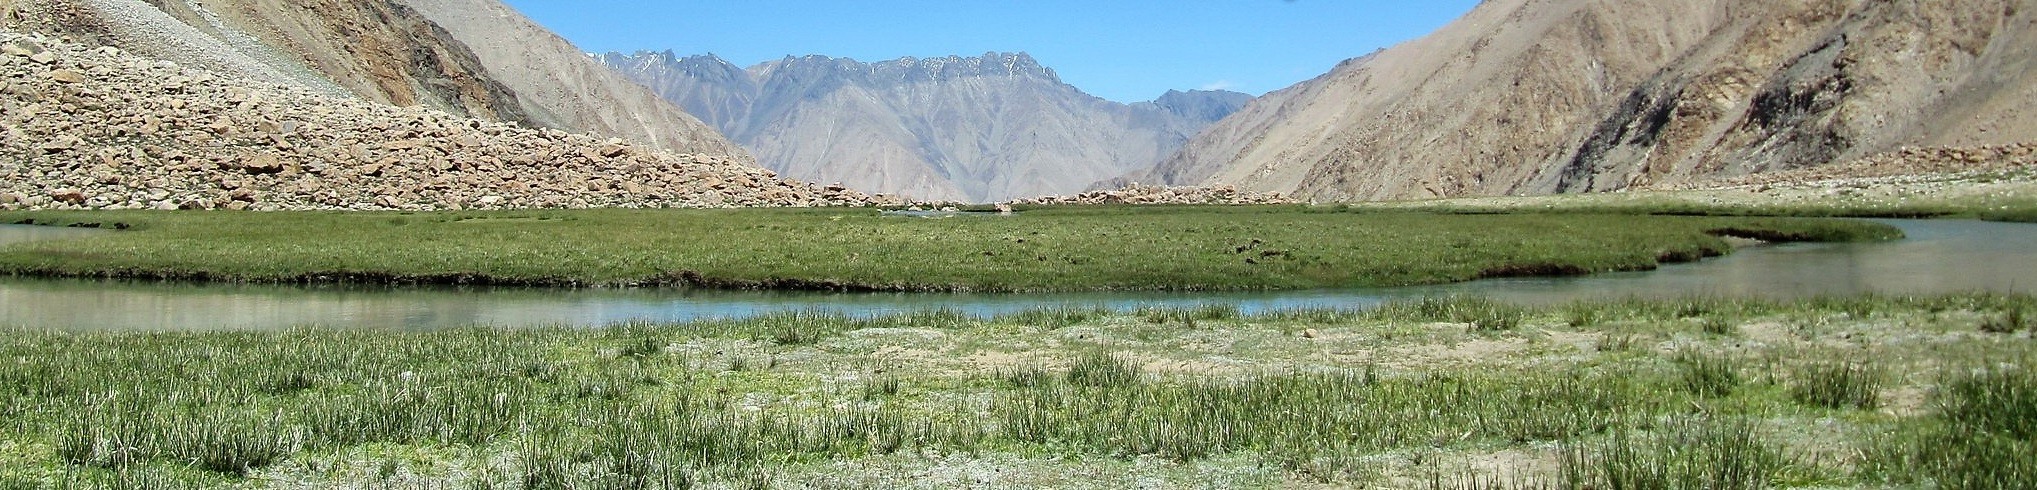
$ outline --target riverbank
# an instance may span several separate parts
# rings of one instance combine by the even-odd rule
[[[1444,283],[1491,277],[1576,274],[1642,269],[1731,252],[1725,236],[1777,241],[1866,241],[1901,237],[1893,227],[1858,221],[1773,218],[1563,214],[1472,215],[1295,206],[1219,207],[1126,207],[1031,208],[1013,216],[961,216],[939,219],[887,216],[870,209],[608,210],[547,210],[480,212],[154,212],[150,211],[0,212],[0,222],[112,228],[121,230],[86,239],[24,244],[0,249],[0,273],[69,277],[110,277],[239,282],[620,286],[673,285],[708,288],[867,291],[977,291],[1232,290],[1330,288]]]
[[[1602,302],[1528,308],[1472,298],[1419,300],[1367,311],[1289,310],[1249,316],[1221,306],[1115,314],[1077,309],[1036,310],[984,320],[937,312],[864,320],[804,313],[734,321],[521,330],[467,329],[422,333],[304,329],[281,333],[71,333],[19,330],[0,337],[0,354],[15,364],[1,373],[0,481],[9,486],[319,488],[342,487],[640,488],[731,487],[749,488],[1163,487],[1622,488],[1649,483],[1710,484],[1707,488],[1937,486],[1975,488],[2037,478],[2037,446],[2028,422],[2037,418],[2037,355],[2029,319],[2037,304],[2030,296],[1863,297],[1780,302],[1706,299]]]

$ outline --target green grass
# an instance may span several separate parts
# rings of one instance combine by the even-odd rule
[[[1723,356],[1684,352],[1675,357],[1676,362],[1684,368],[1683,384],[1686,391],[1699,397],[1712,398],[1731,396],[1743,383],[1737,360]]]
[[[1869,450],[1866,472],[1888,482],[1911,485],[1932,484],[1939,488],[1958,489],[2010,488],[2008,482],[2037,482],[2037,358],[2027,354],[1969,364],[1944,376],[1938,397],[1936,414],[1914,423],[1901,425]]]
[[[899,218],[859,209],[623,210],[408,213],[64,212],[0,212],[0,222],[87,223],[128,229],[85,239],[24,244],[0,249],[0,273],[268,282],[335,282],[566,285],[682,284],[717,288],[1000,291],[1289,289],[1441,283],[1500,276],[1572,274],[1652,268],[1664,261],[1683,261],[1730,252],[1721,234],[1780,240],[1880,240],[1901,236],[1894,228],[1865,222],[1814,219],[1571,214],[1473,215],[1406,212],[1336,212],[1335,208],[1269,207],[1088,207],[1031,209],[1013,217]]]
[[[1747,419],[1720,420],[1699,418],[1679,420],[1654,431],[1621,432],[1603,442],[1574,444],[1565,453],[1561,463],[1561,478],[1550,487],[1569,490],[1609,488],[1628,489],[1753,490],[1774,487],[1776,477],[1789,471],[1794,463],[1782,446],[1763,436],[1757,426]]]
[[[1790,388],[1790,396],[1798,402],[1814,406],[1835,409],[1869,409],[1879,407],[1880,393],[1885,375],[1871,364],[1863,362],[1823,362],[1801,366],[1795,371]]]
[[[634,488],[848,486],[837,473],[923,464],[932,477],[962,461],[999,461],[999,472],[1038,468],[1059,478],[1006,485],[1074,487],[1101,473],[1195,468],[1271,472],[1263,486],[1510,488],[1721,488],[1923,486],[1990,489],[1989,483],[2030,480],[2037,451],[2037,347],[2026,334],[1982,331],[1976,324],[1991,315],[2037,305],[2029,296],[1962,295],[1765,301],[1718,298],[1607,301],[1532,308],[1473,298],[1415,300],[1371,310],[1294,310],[1249,315],[1217,305],[1121,314],[1058,307],[981,320],[938,310],[864,320],[808,313],[678,324],[624,324],[608,328],[462,329],[427,332],[303,330],[265,333],[78,333],[14,329],[0,339],[0,483],[10,487],[258,487],[271,480],[337,487]],[[1497,454],[1528,462],[1503,475],[1458,462]],[[1692,318],[1722,318],[1748,327],[1744,337],[1709,335]],[[1473,344],[1517,345],[1461,358],[1423,352]],[[1923,402],[1867,398],[1893,389],[1927,394]],[[1497,316],[1512,324],[1505,329],[1455,326]],[[896,486],[904,481],[879,479],[860,486]]]

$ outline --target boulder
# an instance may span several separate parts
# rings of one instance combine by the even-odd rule
[[[245,158],[241,164],[242,170],[250,175],[266,175],[282,173],[285,167],[278,156],[270,153],[260,153]]]
[[[63,69],[50,71],[46,77],[53,81],[68,84],[77,84],[86,82],[88,80],[84,74],[73,70]]]
[[[47,195],[52,200],[58,202],[72,204],[83,204],[87,199],[85,193],[79,189],[73,188],[60,188],[49,191]]]

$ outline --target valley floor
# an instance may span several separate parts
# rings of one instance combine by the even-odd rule
[[[985,320],[937,312],[864,320],[808,314],[685,324],[420,332],[300,330],[284,333],[60,333],[22,329],[0,337],[0,397],[0,486],[315,488],[1307,488],[1656,488],[1875,487],[2008,488],[2037,478],[2037,349],[2029,319],[2037,304],[2030,296],[1856,297],[1777,302],[1729,300],[1609,301],[1529,309],[1472,298],[1428,299],[1367,311],[1297,310],[1247,316],[1225,307],[1115,313],[1081,310],[1040,310]]]
[[[988,319],[937,311],[863,320],[808,312],[723,321],[413,332],[304,329],[278,333],[71,333],[19,327],[0,339],[0,487],[131,488],[1505,488],[2008,488],[2037,479],[2037,298],[1957,294],[1940,297],[1861,296],[1781,301],[1711,298],[1616,300],[1534,308],[1476,298],[1430,298],[1365,310],[1287,310],[1247,316],[1228,306],[1122,312],[1049,308]],[[498,282],[546,285],[696,284],[701,286],[999,290],[1287,288],[1444,282],[1496,275],[1623,270],[1731,251],[1723,235],[1785,241],[1891,239],[1893,229],[1864,221],[1734,216],[1948,216],[2031,221],[2027,175],[2000,183],[1960,182],[1957,191],[1843,201],[1848,192],[1787,187],[1335,206],[1034,208],[1010,217],[903,218],[860,209],[671,211],[628,210],[417,213],[7,212],[0,221],[126,228],[100,237],[10,246],[0,252],[0,268],[16,273],[251,281]],[[1736,194],[1824,198],[1712,202]]]

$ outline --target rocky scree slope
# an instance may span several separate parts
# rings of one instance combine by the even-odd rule
[[[679,152],[748,158],[740,148],[672,105],[606,69],[574,47],[495,0],[205,0],[0,0],[0,16],[17,31],[47,33],[235,76],[358,96],[367,100],[402,106],[421,105],[465,116],[616,137]]]
[[[127,54],[114,47],[89,48],[39,36],[0,31],[0,209],[105,209],[110,208],[295,210],[299,209],[406,210],[619,207],[848,206],[873,205],[870,197],[838,186],[824,187],[778,179],[773,173],[726,156],[678,154],[633,146],[623,140],[462,117],[422,107],[400,108],[290,85],[252,81]]]
[[[1151,166],[1209,124],[1242,106],[1248,95],[1232,92],[1173,92],[1155,101],[1127,105],[1096,98],[1062,82],[1055,73],[1025,53],[987,53],[981,57],[909,58],[873,63],[822,56],[790,57],[744,69],[712,55],[682,57],[668,52],[603,55],[605,63],[705,120],[754,153],[761,164],[791,177],[931,200],[986,202],[1081,191],[1095,182]]]
[[[1343,63],[1326,75],[1263,97],[1207,131],[1145,176],[1149,181],[1181,184],[1228,183],[1250,190],[1289,192],[1308,199],[1363,200],[1597,191],[1691,182],[1845,162],[1906,147],[1976,146],[2024,143],[2036,135],[2037,65],[2037,0],[1712,0],[1681,2],[1638,0],[1488,0],[1461,19],[1424,38]]]

